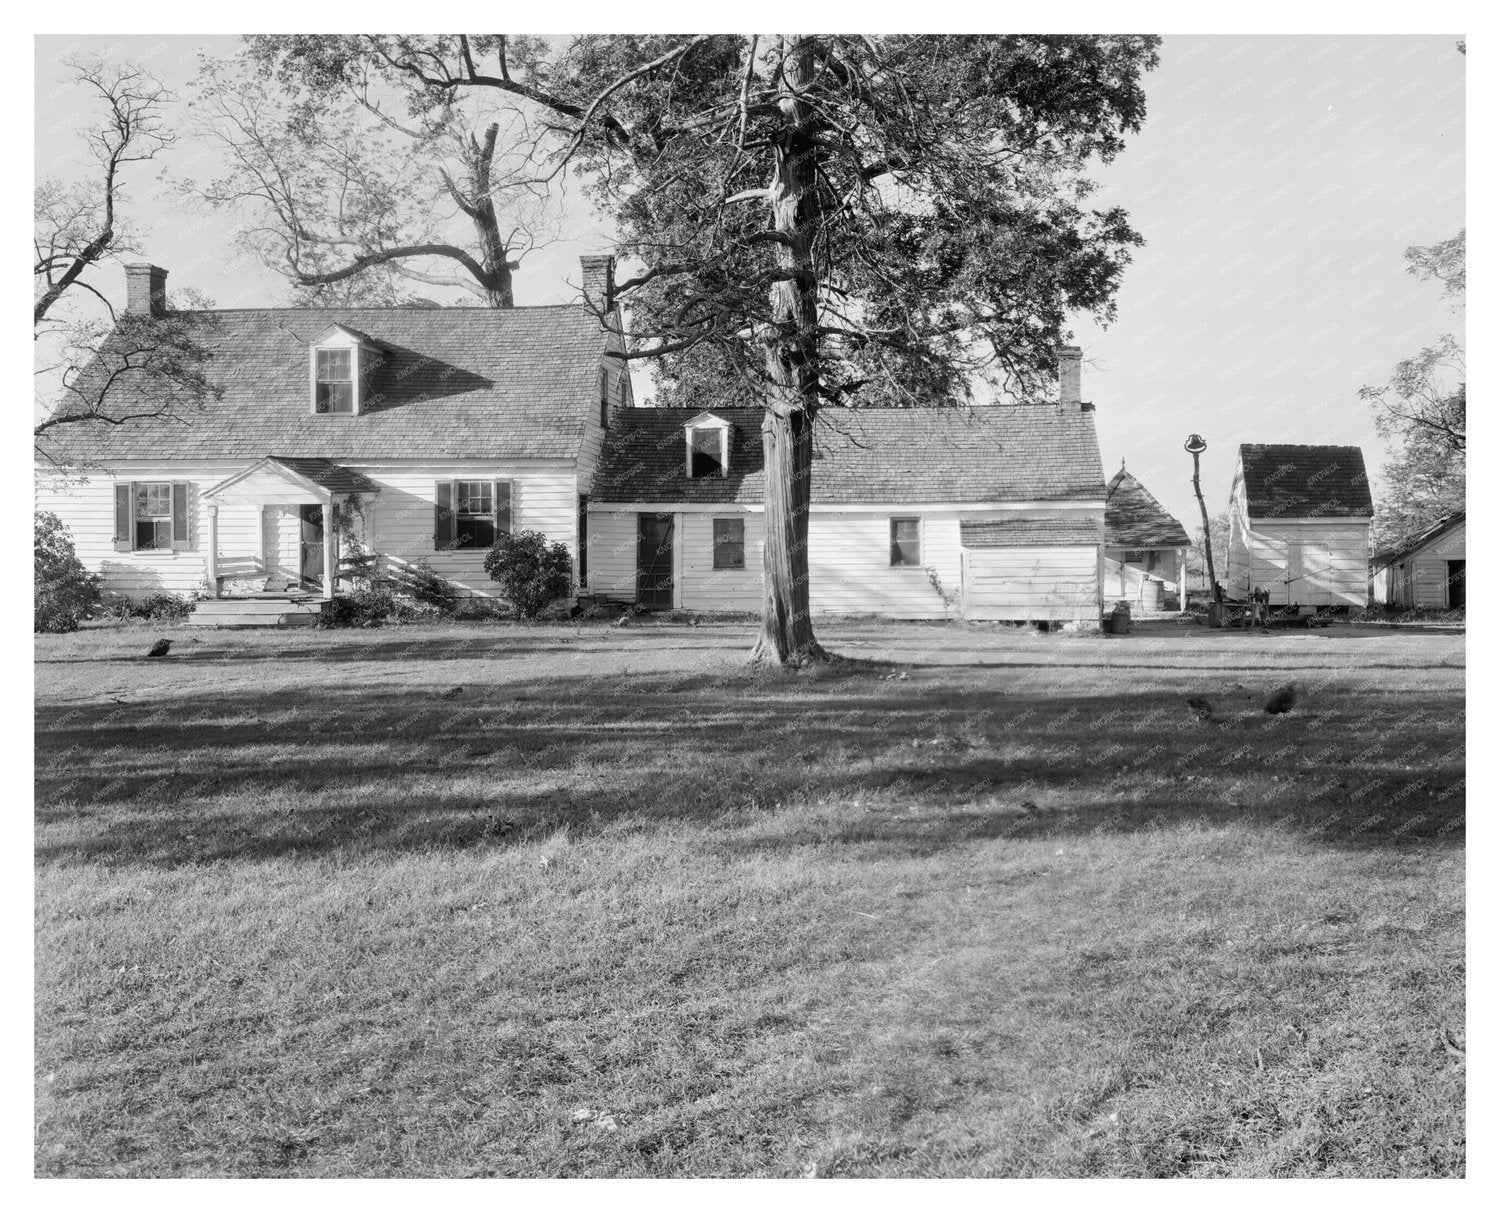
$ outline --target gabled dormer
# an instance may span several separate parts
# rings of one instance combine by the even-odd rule
[[[339,324],[331,324],[310,344],[310,411],[316,414],[356,415],[363,411],[370,398],[369,384],[374,371],[388,351],[363,333]]]
[[[710,412],[702,412],[684,425],[686,440],[686,472],[689,479],[725,477],[729,474],[730,452],[733,427],[730,422]]]

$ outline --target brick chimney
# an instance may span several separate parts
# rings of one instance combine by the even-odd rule
[[[606,254],[580,256],[580,263],[582,274],[582,293],[589,306],[601,313],[608,314],[614,306],[614,256]]]
[[[1083,403],[1081,397],[1081,373],[1082,351],[1078,346],[1057,346],[1059,382],[1059,403],[1064,409],[1081,410]]]
[[[166,311],[166,290],[167,270],[147,263],[126,264],[127,296],[126,313],[139,315],[162,316]]]

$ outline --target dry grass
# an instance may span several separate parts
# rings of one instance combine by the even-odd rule
[[[808,678],[742,672],[748,627],[421,627],[362,634],[214,633],[132,626],[38,639],[37,1172],[48,1175],[955,1175],[1462,1175],[1464,1067],[1439,1034],[1463,1035],[1463,634],[1364,629],[1243,636],[1164,626],[1124,638],[1042,636],[1003,629],[856,624],[824,628],[825,644],[858,659]],[[1294,675],[1307,693],[1289,717],[1256,713],[1257,698]],[[1189,694],[1212,698],[1224,725],[1202,726],[1181,702]],[[139,657],[158,633],[176,640],[168,660]]]

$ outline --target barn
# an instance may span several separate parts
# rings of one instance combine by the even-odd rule
[[[1167,512],[1139,480],[1126,470],[1123,459],[1119,470],[1106,487],[1103,593],[1106,601],[1128,601],[1138,613],[1183,608],[1186,602],[1186,554],[1191,542],[1183,525]]]
[[[1257,590],[1268,591],[1270,605],[1309,608],[1366,606],[1369,597],[1368,580],[1372,500],[1362,452],[1358,446],[1275,444],[1241,444],[1229,504],[1230,540],[1223,585],[1230,598],[1244,600]]]
[[[1411,608],[1460,609],[1465,607],[1466,561],[1466,511],[1458,511],[1444,517],[1427,529],[1395,548],[1378,555],[1372,563],[1377,584],[1384,592],[1376,595],[1388,604]]]

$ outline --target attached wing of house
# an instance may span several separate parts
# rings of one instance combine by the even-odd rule
[[[1186,530],[1123,465],[1107,485],[1105,510],[1104,593],[1105,600],[1124,600],[1150,612],[1169,606],[1169,596],[1180,610],[1186,603],[1186,555],[1190,542]]]
[[[1098,623],[1104,487],[1092,407],[1072,399],[1059,404],[938,409],[823,409],[815,432],[809,529],[810,597],[815,612],[914,618],[1069,620]],[[762,606],[763,472],[759,409],[634,409],[621,412],[610,432],[588,509],[589,590],[597,595],[659,608],[758,611]]]
[[[392,574],[420,565],[455,584],[461,593],[491,593],[482,558],[498,530],[538,530],[569,547],[581,565],[583,512],[611,411],[632,403],[622,361],[605,355],[621,345],[617,328],[606,329],[593,309],[582,305],[506,309],[458,308],[235,309],[195,314],[217,395],[189,414],[109,425],[82,423],[55,427],[38,468],[36,508],[56,512],[68,526],[84,564],[102,573],[106,592],[137,598],[155,592],[229,594],[281,589],[325,598],[337,591],[340,570],[362,555]],[[161,293],[138,300],[132,283],[132,307],[162,307]]]

